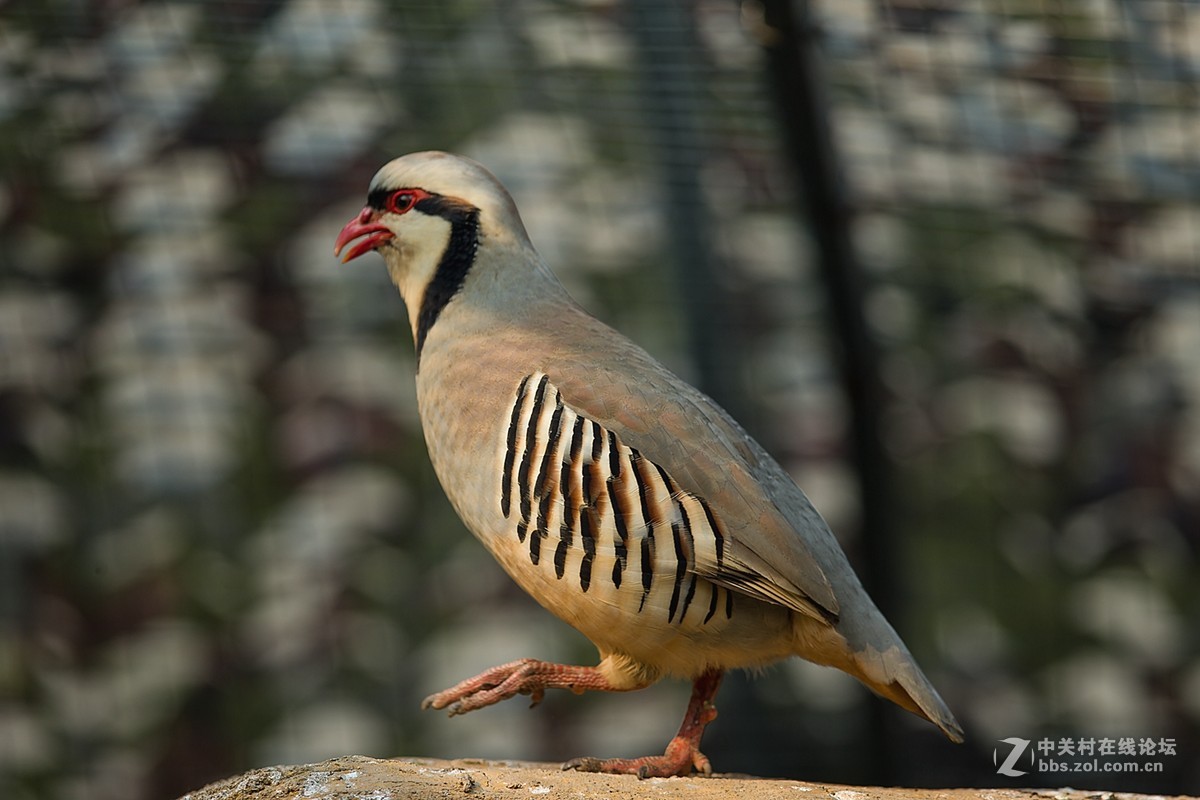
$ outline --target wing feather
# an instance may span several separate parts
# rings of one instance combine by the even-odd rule
[[[566,404],[659,468],[678,489],[695,499],[700,508],[697,524],[702,518],[717,534],[712,547],[695,547],[694,572],[719,585],[763,601],[781,605],[829,623],[836,622],[840,606],[816,553],[827,557],[835,550],[834,567],[845,563],[830,530],[804,494],[763,450],[714,402],[664,369],[638,370],[625,363],[619,371],[578,368],[551,370],[550,379]],[[608,398],[621,398],[619,405]]]

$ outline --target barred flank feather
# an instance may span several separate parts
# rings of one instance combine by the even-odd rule
[[[583,593],[594,587],[593,574],[597,561],[612,561],[604,590],[635,599],[637,613],[663,605],[669,622],[683,623],[701,585],[710,593],[708,614],[694,622],[705,625],[719,608],[718,593],[726,594],[723,606],[726,619],[734,614],[731,592],[696,578],[696,555],[699,548],[720,566],[725,551],[724,534],[712,510],[702,500],[680,489],[665,469],[624,444],[611,432],[566,405],[546,374],[532,374],[522,378],[509,408],[499,497],[501,514],[513,523],[513,534],[521,544],[528,542],[530,563],[541,567],[543,544],[554,549],[550,567],[557,579],[575,580]],[[664,605],[646,603],[660,586],[669,599]],[[636,570],[634,582],[624,580],[627,568]]]

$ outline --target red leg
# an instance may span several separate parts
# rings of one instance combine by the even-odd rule
[[[523,659],[492,668],[449,689],[429,696],[422,703],[422,709],[440,709],[450,707],[450,717],[491,705],[519,694],[531,695],[533,706],[541,701],[545,688],[566,688],[578,694],[586,690],[607,691],[626,691],[610,684],[597,668],[565,665],[530,659]]]
[[[576,769],[589,772],[636,774],[639,778],[681,776],[688,776],[694,769],[707,776],[713,774],[709,759],[698,750],[704,727],[718,715],[712,701],[720,684],[723,672],[713,669],[696,679],[687,711],[677,734],[668,744],[663,755],[628,759],[577,758],[564,764],[564,769]]]

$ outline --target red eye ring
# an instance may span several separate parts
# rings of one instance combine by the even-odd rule
[[[404,214],[413,209],[420,200],[428,196],[427,192],[417,189],[401,189],[394,192],[387,197],[385,204],[385,211],[396,214]]]

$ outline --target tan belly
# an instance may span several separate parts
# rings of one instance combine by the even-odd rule
[[[502,535],[490,538],[489,549],[514,580],[539,603],[585,635],[604,655],[615,652],[625,654],[663,673],[691,678],[708,667],[736,668],[760,665],[793,654],[791,611],[764,603],[717,585],[692,573],[678,570],[670,547],[633,548],[622,565],[611,548],[599,548],[591,555],[578,545],[564,544],[561,536],[527,532],[524,542]]]

